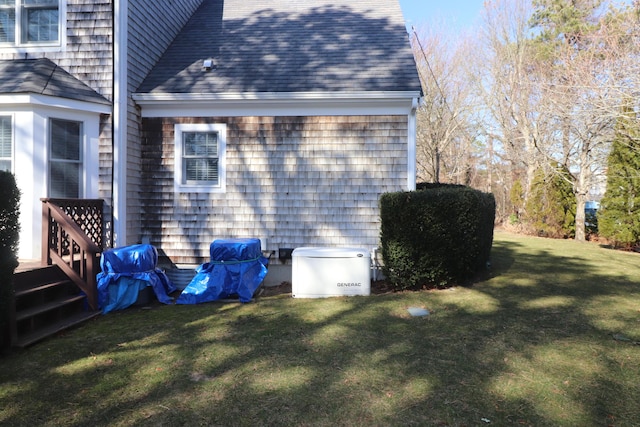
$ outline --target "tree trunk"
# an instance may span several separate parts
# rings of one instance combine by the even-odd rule
[[[583,191],[576,191],[576,205],[575,228],[575,240],[582,242],[586,241],[585,222],[585,212],[586,202],[588,197],[588,193]]]

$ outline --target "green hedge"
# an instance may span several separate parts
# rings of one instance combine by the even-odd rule
[[[384,264],[383,272],[395,289],[443,288],[465,283],[487,268],[492,244],[495,215],[495,200],[493,195],[460,185],[420,184],[417,191],[389,193],[383,194],[380,199],[381,231],[381,252]]]
[[[0,171],[0,350],[6,349],[10,342],[9,316],[14,293],[13,282],[13,274],[18,264],[17,253],[19,238],[19,209],[20,193],[17,187],[14,176],[10,173],[5,171]]]

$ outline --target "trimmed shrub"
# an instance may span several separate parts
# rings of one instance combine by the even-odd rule
[[[490,257],[495,216],[495,200],[493,195],[464,186],[440,184],[422,184],[419,191],[387,193],[380,197],[381,231],[381,252],[384,264],[383,272],[395,290],[429,288],[443,288],[467,282],[480,272],[486,270]]]
[[[13,274],[18,264],[17,251],[19,240],[19,206],[20,194],[13,175],[5,171],[0,171],[0,350],[5,349],[10,344],[10,314],[14,291],[13,284]]]

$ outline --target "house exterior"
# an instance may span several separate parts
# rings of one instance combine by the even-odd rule
[[[19,257],[23,259],[39,259],[41,255],[42,210],[40,199],[48,197],[104,199],[107,229],[104,241],[116,245],[123,245],[136,238],[137,221],[127,222],[127,205],[133,202],[136,190],[125,191],[127,183],[136,184],[136,150],[127,151],[128,144],[139,144],[138,117],[130,95],[199,5],[201,0],[183,0],[179,2],[157,2],[141,0],[57,0],[29,1],[10,0],[0,3],[0,168],[14,172],[21,194],[21,227]]]
[[[0,159],[0,166],[10,163],[23,194],[22,211],[21,258],[39,257],[39,198],[49,197],[103,198],[107,206],[108,242],[116,246],[148,241],[173,263],[200,263],[208,258],[209,243],[216,238],[259,237],[267,251],[304,246],[356,246],[370,248],[378,246],[379,228],[378,197],[385,192],[415,188],[415,112],[420,96],[420,84],[398,0],[308,0],[241,1],[237,0],[184,0],[180,2],[49,0],[51,9],[41,13],[58,22],[44,41],[23,40],[23,18],[33,12],[17,3],[10,7],[0,6],[0,29],[11,28],[6,17],[14,10],[14,37],[0,38],[0,147],[11,146],[10,156]]]

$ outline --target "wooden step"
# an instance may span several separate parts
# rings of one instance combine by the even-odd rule
[[[58,266],[35,266],[31,269],[24,269],[18,273],[14,274],[14,283],[15,289],[11,327],[12,345],[16,347],[24,347],[40,341],[61,331],[86,321],[98,315],[101,311],[88,311],[88,305],[86,297]]]
[[[20,289],[22,290],[16,290],[15,295],[16,298],[24,297],[25,296],[57,287],[71,284],[70,280],[60,280],[62,281],[57,281],[49,283],[38,284],[31,287]]]
[[[26,319],[60,308],[66,305],[69,305],[77,301],[80,301],[86,298],[84,295],[71,295],[69,296],[63,297],[46,303],[37,305],[28,309],[21,310],[16,312],[16,320],[19,322]]]
[[[25,290],[44,284],[57,281],[68,280],[65,274],[56,266],[43,266],[20,272],[14,274],[14,288],[16,293]]]
[[[73,315],[48,326],[37,330],[28,334],[23,334],[19,336],[15,346],[23,348],[43,340],[60,332],[81,324],[100,315],[101,311],[91,311],[89,312],[81,312]]]

